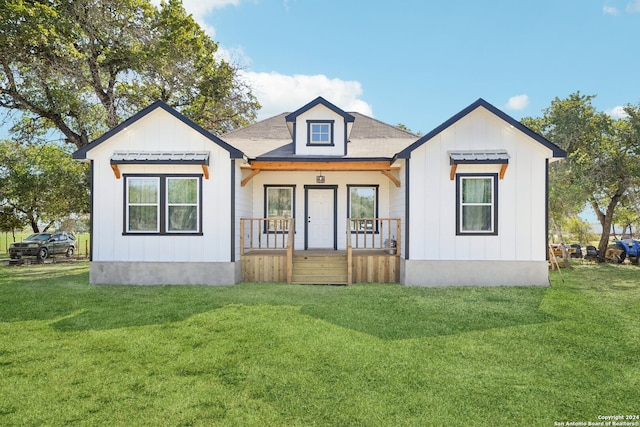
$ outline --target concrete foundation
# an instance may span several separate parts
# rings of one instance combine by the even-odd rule
[[[90,284],[138,285],[202,285],[217,286],[232,285],[239,282],[241,277],[240,263],[229,262],[197,263],[165,262],[90,262]]]
[[[433,260],[401,260],[401,270],[400,280],[402,284],[409,286],[549,286],[548,264],[546,261],[455,261]]]

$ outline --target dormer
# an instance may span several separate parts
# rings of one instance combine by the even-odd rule
[[[312,155],[327,156],[343,156],[347,154],[347,143],[355,119],[353,115],[347,113],[321,97],[319,97],[297,110],[287,115],[285,119],[294,144],[294,154],[302,156]]]

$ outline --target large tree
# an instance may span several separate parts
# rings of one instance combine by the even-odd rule
[[[41,227],[48,228],[53,224],[72,214],[86,213],[89,209],[89,193],[87,165],[73,160],[68,149],[54,144],[39,145],[23,144],[12,141],[2,141],[0,145],[0,210],[6,216],[5,221],[15,227],[17,223],[31,226],[33,232],[39,232]]]
[[[211,131],[224,132],[247,124],[255,119],[259,105],[246,84],[241,81],[236,67],[215,57],[218,46],[185,11],[180,0],[168,0],[156,8],[147,0],[0,0],[0,107],[18,113],[14,128],[24,133],[36,128],[49,128],[61,132],[67,140],[79,148],[126,117],[158,99],[165,101]]]
[[[576,210],[586,204],[590,205],[602,226],[602,231],[598,247],[600,255],[604,255],[607,246],[616,208],[629,197],[640,184],[640,137],[639,127],[633,118],[637,118],[640,107],[625,106],[626,116],[617,120],[603,112],[599,112],[592,106],[593,95],[583,95],[577,92],[564,99],[556,98],[544,112],[543,117],[535,119],[523,119],[524,123],[540,133],[567,151],[569,155],[565,163],[556,165],[552,168],[550,200],[552,220],[562,215],[574,215]]]

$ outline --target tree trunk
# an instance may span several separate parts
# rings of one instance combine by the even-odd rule
[[[607,207],[606,213],[602,213],[596,201],[592,199],[591,202],[593,208],[602,226],[602,231],[598,247],[599,261],[604,261],[607,248],[609,244],[610,232],[612,227],[614,211],[619,202],[621,195],[616,194],[611,199]]]
[[[40,231],[37,222],[37,220],[32,218],[30,219],[30,223],[33,233],[39,233]]]

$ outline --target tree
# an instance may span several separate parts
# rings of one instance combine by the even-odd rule
[[[239,79],[237,67],[215,57],[217,45],[185,11],[180,0],[163,1],[158,9],[147,0],[66,0],[48,1],[0,0],[0,107],[19,113],[14,129],[23,133],[35,128],[54,129],[79,148],[122,120],[158,99],[165,101],[211,131],[224,132],[254,121],[259,105],[247,86]]]
[[[4,233],[12,232],[13,241],[15,242],[15,231],[23,228],[25,224],[24,222],[13,208],[8,206],[0,206],[0,232],[6,232]]]
[[[605,253],[616,208],[640,185],[640,163],[637,158],[640,151],[639,127],[630,117],[638,118],[638,109],[631,106],[626,106],[627,118],[615,119],[602,112],[598,112],[592,105],[593,95],[584,96],[577,92],[563,100],[555,98],[549,108],[545,109],[543,117],[538,119],[524,119],[523,123],[531,127],[568,152],[568,160],[553,167],[550,176],[551,187],[550,194],[551,215],[572,214],[578,206],[590,205],[602,226],[598,249],[601,256]]]
[[[89,211],[88,174],[87,165],[73,160],[68,149],[55,145],[26,145],[10,141],[0,142],[0,207],[2,211],[10,213],[12,224],[28,224],[34,232],[40,232],[40,226],[44,224],[45,231],[55,222],[73,213],[84,213]]]

